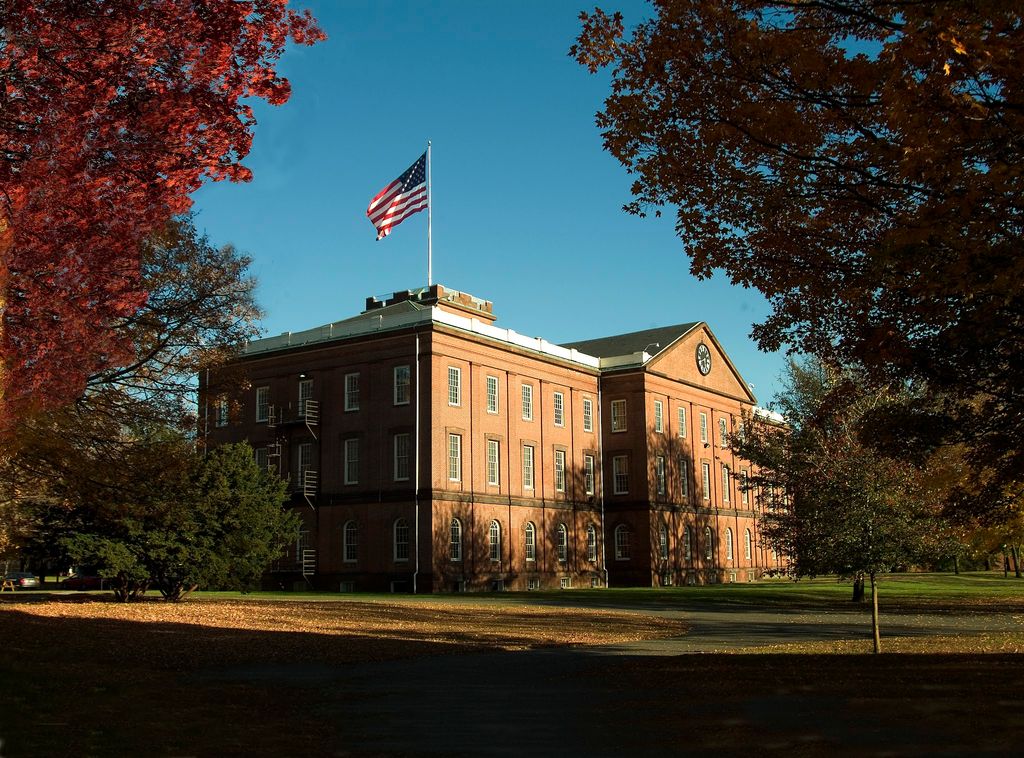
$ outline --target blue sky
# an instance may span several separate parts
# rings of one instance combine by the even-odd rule
[[[232,243],[252,257],[266,334],[300,330],[359,313],[366,297],[426,285],[426,212],[412,216],[379,243],[365,212],[370,197],[405,170],[432,140],[433,281],[491,300],[500,326],[560,343],[698,320],[707,322],[763,405],[777,392],[785,356],[759,352],[749,337],[751,326],[769,313],[765,299],[755,292],[731,286],[723,275],[701,283],[693,278],[670,218],[640,220],[621,211],[629,196],[630,176],[602,148],[594,117],[608,88],[608,75],[591,75],[566,55],[579,27],[578,12],[593,6],[569,0],[447,0],[292,0],[314,12],[330,39],[311,48],[288,48],[280,69],[291,81],[294,95],[283,107],[258,106],[254,148],[245,162],[256,174],[252,184],[210,183],[196,194],[197,225],[217,244]],[[649,12],[641,0],[616,1],[629,23]]]

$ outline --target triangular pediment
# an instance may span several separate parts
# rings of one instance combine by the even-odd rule
[[[664,346],[647,364],[648,370],[712,392],[743,400],[752,404],[756,403],[756,398],[706,323],[699,322],[668,346]],[[701,360],[708,373],[702,372],[697,353],[701,352]]]

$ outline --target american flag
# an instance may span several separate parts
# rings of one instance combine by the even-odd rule
[[[425,152],[401,175],[382,189],[371,201],[367,210],[367,215],[377,230],[377,241],[390,234],[391,230],[409,216],[428,207],[428,196],[426,182],[426,164],[427,156]]]

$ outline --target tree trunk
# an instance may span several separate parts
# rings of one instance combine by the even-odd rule
[[[859,603],[863,602],[865,597],[865,581],[863,572],[858,572],[854,577],[852,593],[852,602]]]
[[[1014,561],[1014,566],[1015,578],[1019,579],[1022,578],[1022,574],[1020,564],[1020,559],[1021,551],[1019,545],[1015,545],[1011,547],[1012,554]]]
[[[873,571],[870,575],[870,580],[872,600],[872,621],[873,643],[873,651],[876,655],[881,652],[878,612],[878,596],[876,576]]]
[[[958,555],[953,555],[953,563],[954,571],[955,575],[959,575],[959,560]]]
[[[1008,578],[1009,560],[1006,550],[1002,550],[1003,566],[1004,579]]]

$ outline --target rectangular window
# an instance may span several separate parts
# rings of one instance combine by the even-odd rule
[[[298,447],[298,469],[300,485],[304,484],[306,472],[310,470],[312,466],[312,442],[301,443]]]
[[[719,441],[720,447],[724,448],[728,446],[728,421],[724,418],[719,418]]]
[[[611,420],[612,432],[623,432],[627,430],[626,400],[622,399],[611,401]]]
[[[665,458],[662,456],[656,456],[655,461],[656,491],[658,495],[666,495],[666,473]]]
[[[724,464],[722,466],[722,498],[723,502],[730,502],[730,468]]]
[[[498,378],[494,376],[486,376],[486,409],[488,413],[493,414],[498,413]]]
[[[256,422],[266,422],[269,417],[269,394],[270,390],[269,386],[256,387]]]
[[[406,433],[403,433],[394,435],[394,481],[406,481],[410,479],[410,434]]]
[[[305,418],[306,414],[306,402],[312,398],[313,383],[312,379],[304,379],[299,381],[298,390],[298,414],[300,418]]]
[[[229,414],[229,405],[227,399],[220,399],[216,401],[215,410],[215,425],[218,427],[222,427],[227,426]]]
[[[487,442],[487,484],[495,486],[500,485],[500,441],[489,439]]]
[[[584,479],[585,493],[592,496],[595,492],[595,457],[592,455],[584,455]]]
[[[588,398],[583,398],[583,428],[585,432],[593,432],[593,401]]]
[[[743,505],[749,504],[749,475],[747,470],[741,470],[741,501]]]
[[[533,420],[533,387],[527,384],[523,384],[521,389],[522,399],[522,416],[523,420]]]
[[[260,448],[256,448],[254,452],[255,460],[257,466],[260,470],[265,471],[269,469],[269,451],[265,446]]]
[[[706,462],[701,462],[702,496],[703,500],[710,501],[711,499],[710,484],[710,463]]]
[[[564,395],[560,392],[555,392],[553,395],[553,411],[554,425],[558,427],[564,426]]]
[[[522,465],[523,489],[533,489],[534,485],[534,446],[524,445],[522,453]]]
[[[663,403],[659,400],[654,400],[654,431],[657,433],[663,433]]]
[[[346,439],[344,446],[344,484],[348,485],[357,484],[359,477],[359,439]]]
[[[358,373],[345,374],[344,381],[344,411],[358,411],[360,407],[360,377]]]
[[[680,493],[683,498],[688,498],[689,482],[689,467],[688,462],[685,458],[681,458],[679,462],[680,478]]]
[[[685,407],[681,407],[677,409],[677,420],[678,426],[677,435],[682,438],[687,437],[687,416]]]
[[[461,481],[461,435],[457,434],[448,434],[448,478],[452,481]]]
[[[708,443],[708,421],[707,414],[701,411],[700,416],[700,438],[702,443]]]
[[[613,457],[613,493],[619,495],[624,494],[628,494],[629,486],[628,456],[623,455]]]
[[[409,404],[411,393],[411,377],[410,366],[406,365],[394,367],[393,374],[393,405],[400,405]]]
[[[565,462],[566,458],[564,450],[554,450],[554,466],[555,488],[556,492],[564,492],[566,488],[565,467]]]
[[[461,369],[456,367],[448,367],[448,404],[451,406],[457,406],[461,405]]]

